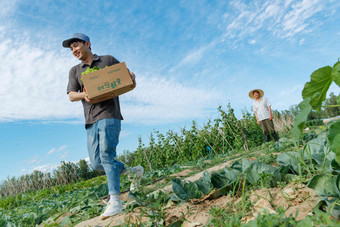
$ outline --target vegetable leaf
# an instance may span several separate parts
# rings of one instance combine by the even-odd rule
[[[175,178],[175,179],[170,180],[172,181],[172,185],[173,191],[176,195],[179,198],[185,201],[188,201],[189,200],[189,196],[185,189],[184,188],[180,179]]]
[[[330,143],[331,149],[336,155],[336,160],[340,165],[340,120],[335,121],[330,127],[328,137],[328,139]]]
[[[311,112],[312,108],[312,107],[310,104],[311,98],[307,98],[303,100],[298,106],[300,109],[300,110],[299,114],[295,117],[294,122],[294,127],[291,132],[296,141],[299,142],[300,137],[306,121],[310,112]]]
[[[316,175],[308,182],[307,186],[315,191],[317,195],[321,196],[330,197],[338,197],[339,195],[338,191],[336,187],[335,178],[325,175]]]
[[[321,109],[322,102],[325,100],[327,92],[333,80],[332,77],[332,67],[328,66],[321,68],[313,72],[311,76],[311,81],[306,83],[304,88],[302,92],[302,95],[303,99],[309,98],[313,98],[312,99],[310,103],[313,108],[317,110]],[[316,95],[315,94],[319,93],[319,95],[314,96]]]
[[[214,188],[212,183],[211,182],[210,176],[208,172],[206,171],[204,171],[203,175],[203,179],[200,179],[196,181],[195,182],[199,191],[203,192],[206,195],[208,195]]]
[[[181,180],[176,178],[176,179],[171,180],[172,182],[172,186],[173,190],[177,197],[185,201],[187,201],[190,199],[200,199],[203,194],[202,192],[198,190],[198,186],[193,182],[187,181],[181,181]]]
[[[81,75],[85,75],[99,70],[101,69],[97,66],[95,66],[92,68],[88,67],[85,71],[81,73]]]
[[[339,86],[340,86],[340,61],[338,61],[333,67],[331,75],[332,75],[332,78],[335,83]]]

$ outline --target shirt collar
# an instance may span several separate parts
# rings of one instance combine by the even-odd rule
[[[99,55],[98,57],[95,53],[93,56],[94,56],[93,61],[95,61],[99,60]],[[82,67],[86,67],[84,66],[88,65],[83,62],[81,62],[80,65]]]

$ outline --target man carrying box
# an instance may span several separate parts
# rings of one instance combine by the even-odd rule
[[[88,67],[92,68],[96,66],[102,68],[120,63],[112,56],[108,55],[102,56],[98,56],[92,53],[90,41],[89,37],[84,34],[76,33],[70,38],[62,42],[63,47],[71,49],[72,54],[82,62],[76,65],[70,69],[69,76],[69,80],[67,88],[67,93],[71,102],[77,101],[81,101],[83,105],[84,111],[87,134],[87,143],[89,156],[92,168],[96,170],[104,170],[107,177],[110,199],[104,212],[101,216],[102,220],[121,212],[124,208],[119,198],[120,190],[120,175],[128,174],[132,182],[129,190],[133,190],[139,186],[144,170],[142,166],[138,166],[131,168],[126,166],[121,162],[116,159],[116,147],[118,143],[121,126],[121,120],[123,120],[120,110],[119,98],[117,97],[102,102],[96,103],[92,100],[88,98],[86,91],[81,80],[81,73],[85,71]],[[129,71],[133,83],[132,88],[136,87],[135,74]]]

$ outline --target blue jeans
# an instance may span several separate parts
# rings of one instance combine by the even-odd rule
[[[116,156],[116,147],[119,141],[119,136],[121,128],[121,120],[115,119],[103,119],[98,121],[87,128],[87,141],[89,157],[92,168],[96,170],[104,170],[106,174],[108,183],[109,194],[120,194],[120,174],[125,171],[125,167],[122,162],[115,160]]]

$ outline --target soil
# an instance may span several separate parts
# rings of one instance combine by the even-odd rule
[[[279,207],[283,207],[285,211],[286,216],[292,215],[295,216],[297,210],[298,211],[297,220],[303,220],[306,216],[311,214],[315,205],[317,198],[316,194],[312,189],[308,188],[304,185],[293,185],[289,184],[283,188],[264,188],[259,190],[253,191],[250,197],[251,202],[255,203],[252,217],[247,218],[246,221],[254,220],[258,215],[258,214],[263,212],[263,209],[267,209],[271,213],[275,213],[275,209]]]
[[[283,207],[287,216],[296,214],[296,211],[298,211],[297,219],[300,220],[311,214],[316,201],[317,197],[313,190],[305,187],[305,185],[295,185],[289,184],[282,188],[265,188],[258,190],[252,191],[249,198],[252,204],[252,210],[248,217],[244,218],[243,221],[247,222],[254,219],[266,209],[271,213],[275,213],[278,207]],[[168,203],[165,208],[165,225],[169,224],[184,217],[187,221],[183,222],[183,226],[201,226],[207,224],[210,218],[209,213],[212,207],[230,208],[239,202],[241,198],[237,199],[233,198],[228,195],[212,200],[205,200],[199,203],[188,202],[180,205]],[[123,223],[146,223],[148,218],[144,216],[141,209],[137,208],[131,213],[124,213],[102,220],[98,217],[82,222],[76,225],[77,227],[98,226],[115,226],[120,225]],[[206,171],[211,172],[220,170],[234,162],[235,159],[207,169]],[[200,172],[184,179],[192,181],[198,180],[201,177],[203,172]],[[185,170],[173,176],[184,177],[190,175],[190,170]],[[158,190],[168,193],[172,192],[172,187],[170,185]],[[126,202],[128,193],[121,193],[120,199]]]

